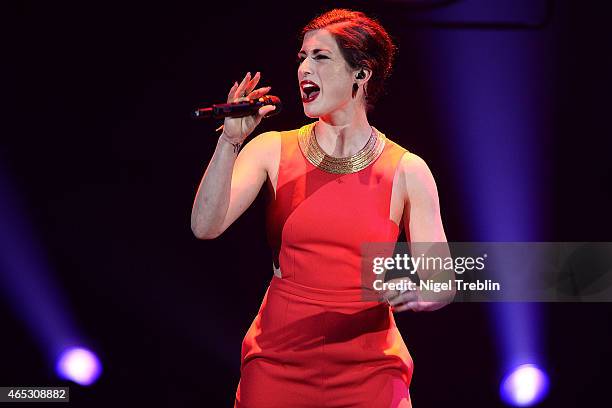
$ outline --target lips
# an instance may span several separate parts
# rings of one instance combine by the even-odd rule
[[[302,101],[305,103],[310,103],[316,99],[320,92],[320,87],[315,83],[309,80],[305,80],[300,82],[300,86],[302,93]]]

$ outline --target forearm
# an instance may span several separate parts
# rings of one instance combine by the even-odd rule
[[[421,281],[427,282],[428,286],[423,286],[422,296],[422,300],[430,302],[430,310],[436,310],[451,302],[455,298],[456,291],[455,272],[453,267],[449,268],[448,263],[452,258],[449,246],[444,236],[444,241],[440,242],[421,243],[417,243],[411,246],[418,248],[416,253],[423,253],[430,265],[419,270],[417,272]],[[434,286],[438,290],[433,290]]]
[[[196,195],[192,209],[191,218],[191,228],[194,234],[199,238],[213,238],[217,236],[227,213],[229,205],[231,189],[232,174],[237,155],[234,150],[234,146],[221,135],[218,140],[215,150],[211,159],[200,182]]]

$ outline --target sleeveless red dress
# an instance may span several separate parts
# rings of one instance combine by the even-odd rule
[[[374,162],[358,172],[347,174],[332,174],[312,165],[303,154],[298,142],[298,130],[281,132],[281,150],[276,197],[269,201],[267,215],[268,240],[272,248],[275,271],[258,312],[243,340],[241,356],[241,376],[236,393],[234,408],[253,408],[348,407],[381,408],[410,407],[409,386],[413,370],[412,359],[395,324],[393,313],[385,302],[363,301],[361,295],[361,260],[360,247],[362,242],[396,242],[400,229],[390,218],[390,202],[394,175],[400,159],[407,150],[387,138],[382,152]]]

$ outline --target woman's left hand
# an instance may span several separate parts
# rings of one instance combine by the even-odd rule
[[[417,312],[424,311],[433,311],[441,308],[450,303],[453,299],[442,301],[424,301],[423,296],[417,284],[415,290],[406,290],[402,291],[398,290],[387,290],[382,292],[382,296],[392,308],[393,312],[400,312],[410,310]],[[396,282],[398,283],[405,280],[405,278],[394,278],[386,282]]]

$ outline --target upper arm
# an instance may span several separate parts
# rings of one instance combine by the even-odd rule
[[[411,242],[446,242],[446,238],[441,217],[437,187],[433,176],[429,168],[423,159],[414,153],[406,152],[400,162],[402,179],[405,193],[403,222],[407,239]]]
[[[280,154],[280,132],[265,132],[250,140],[239,153],[233,167],[228,209],[219,234],[226,230],[253,202],[267,178],[273,163],[277,162]]]

